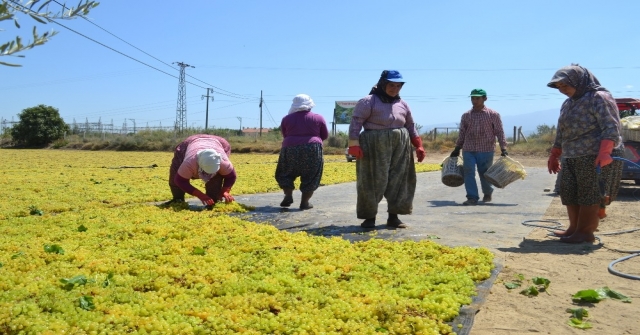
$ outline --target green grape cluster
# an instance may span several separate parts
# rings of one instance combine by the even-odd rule
[[[476,283],[488,278],[493,265],[493,256],[486,248],[448,247],[429,241],[388,241],[377,239],[353,243],[337,237],[328,238],[282,231],[268,224],[257,224],[227,214],[252,210],[238,203],[216,204],[212,211],[173,210],[148,204],[169,194],[142,189],[166,190],[165,170],[150,180],[131,169],[113,171],[101,168],[101,164],[118,164],[118,156],[100,152],[60,154],[37,150],[38,155],[48,155],[53,167],[47,173],[32,169],[34,180],[47,180],[46,186],[22,177],[24,170],[0,164],[4,177],[24,183],[22,192],[12,192],[10,187],[0,187],[0,193],[11,205],[0,204],[0,311],[0,334],[212,334],[451,334],[454,330],[446,323],[455,317],[462,305],[471,303]],[[45,212],[43,216],[21,215],[13,209],[18,204],[31,204],[45,193],[52,203],[36,203]],[[149,165],[150,161],[128,153],[119,153],[142,165]],[[91,167],[77,164],[90,155],[96,155]],[[56,168],[65,178],[47,178]],[[20,158],[34,163],[27,149]],[[332,173],[345,173],[337,161]],[[345,169],[354,169],[345,162]],[[149,155],[156,161],[159,156]]]

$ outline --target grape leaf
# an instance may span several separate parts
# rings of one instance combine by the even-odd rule
[[[599,294],[610,298],[620,300],[623,302],[627,303],[631,303],[631,299],[628,297],[620,293],[610,289],[606,286],[596,290]]]
[[[83,275],[79,275],[71,278],[66,278],[60,279],[60,282],[65,285],[62,285],[64,289],[69,291],[73,289],[76,286],[82,285],[86,285],[88,282],[87,278]]]
[[[102,286],[105,287],[109,286],[110,285],[114,275],[113,272],[109,272],[106,278],[103,282]]]
[[[539,292],[537,287],[532,285],[525,289],[520,292],[522,294],[528,296],[536,296],[540,293]]]
[[[89,310],[88,311],[95,309],[95,306],[93,301],[93,297],[89,296],[81,296],[79,299],[79,307],[85,310]]]
[[[537,285],[543,285],[545,290],[546,289],[549,287],[550,282],[551,281],[543,277],[534,277],[533,279],[532,277],[532,282]]]
[[[596,303],[606,298],[606,294],[602,295],[595,290],[593,289],[588,289],[586,290],[582,290],[573,295],[572,298],[574,301],[585,302],[589,302]]]
[[[51,245],[46,244],[45,246],[44,244],[44,251],[48,253],[64,254],[64,249],[58,245],[55,244]]]
[[[569,325],[575,328],[582,329],[591,329],[592,327],[592,325],[591,324],[587,322],[583,322],[583,321],[576,318],[571,318],[568,322]]]
[[[31,205],[29,208],[30,212],[30,215],[36,215],[40,216],[44,215],[44,212],[36,207],[35,205]]]
[[[505,285],[504,286],[509,289],[513,289],[517,288],[521,286],[521,283],[519,282],[507,282],[503,284]]]
[[[566,310],[567,312],[572,314],[573,318],[575,318],[579,320],[583,320],[583,319],[588,317],[589,315],[589,313],[587,309],[583,308],[577,308],[573,309],[571,308],[567,308]]]

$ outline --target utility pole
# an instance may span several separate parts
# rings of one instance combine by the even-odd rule
[[[133,132],[135,135],[136,131],[136,126],[135,119],[128,119],[132,121],[133,121],[133,126],[134,124],[133,128]]]
[[[188,67],[194,68],[196,67],[180,62],[174,62],[171,64],[177,64],[180,68],[178,98],[177,104],[175,130],[181,133],[187,128],[186,107],[186,99],[185,72],[185,68]]]
[[[207,88],[207,94],[206,96],[204,95],[200,98],[203,99],[206,97],[206,109],[205,126],[205,130],[209,129],[208,128],[208,120],[209,102],[209,98],[211,98],[211,101],[214,101],[214,97],[213,96],[209,96],[209,92],[211,89],[211,93],[213,93],[213,89],[211,88]]]
[[[260,128],[259,135],[261,138],[262,134],[262,114],[263,96],[262,91],[261,89],[260,105],[259,103],[260,111]]]
[[[240,122],[240,126],[239,131],[240,133],[239,134],[243,133],[242,132],[242,119],[241,117],[237,117],[237,118]]]

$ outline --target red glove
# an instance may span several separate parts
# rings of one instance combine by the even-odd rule
[[[426,157],[426,153],[423,146],[421,136],[417,136],[411,139],[411,143],[416,147],[416,154],[418,161],[418,162],[422,162],[425,158]]]
[[[360,159],[364,157],[363,152],[360,146],[350,146],[348,149],[348,153],[352,156],[354,156],[356,159]]]
[[[560,148],[554,147],[551,149],[551,153],[548,160],[548,169],[549,173],[557,174],[560,170],[561,168],[559,159],[562,153],[562,149]]]
[[[598,155],[595,161],[595,165],[598,166],[603,167],[613,162],[613,157],[612,159],[611,154],[613,149],[614,143],[612,140],[606,140],[606,139],[601,141]]]
[[[215,203],[215,201],[211,198],[197,189],[195,189],[192,194],[200,199],[204,205],[209,206],[213,206]]]
[[[223,198],[225,202],[232,202],[235,200],[234,198],[230,193],[231,188],[227,187],[228,188],[222,188],[221,193],[222,191],[221,201]]]

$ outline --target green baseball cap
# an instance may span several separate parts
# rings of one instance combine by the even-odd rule
[[[485,96],[487,95],[485,90],[481,89],[473,89],[471,92],[470,96],[472,97],[477,96]]]

